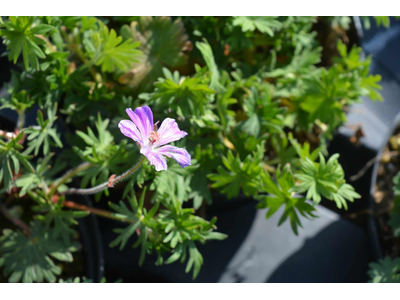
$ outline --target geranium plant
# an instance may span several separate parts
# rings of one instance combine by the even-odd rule
[[[0,237],[0,266],[8,280],[28,282],[56,281],[62,272],[59,262],[72,263],[77,244],[75,232],[77,220],[91,214],[118,220],[122,223],[109,247],[132,245],[143,249],[138,263],[143,263],[146,255],[153,252],[156,265],[175,263],[179,259],[196,278],[204,261],[196,245],[212,240],[222,240],[228,237],[217,231],[218,222],[198,213],[200,207],[212,204],[213,194],[222,193],[228,200],[242,193],[257,200],[259,208],[267,208],[266,219],[284,207],[279,224],[289,221],[295,235],[301,228],[300,215],[312,219],[318,214],[315,205],[323,201],[334,201],[339,208],[347,209],[349,203],[360,197],[346,181],[337,155],[327,153],[326,142],[346,119],[345,108],[367,96],[380,101],[380,76],[369,74],[371,58],[361,59],[361,48],[349,46],[346,34],[349,19],[306,17],[108,17],[3,17],[0,21],[0,34],[9,59],[16,64],[6,88],[7,94],[1,101],[1,108],[15,111],[18,117],[13,130],[0,129],[0,214],[8,220],[0,224],[3,230]],[[80,194],[91,194],[96,201],[109,202],[110,211],[78,204],[75,197]],[[329,41],[319,40],[316,33],[317,23],[333,33]],[[37,111],[37,124],[28,124],[24,116],[32,110]],[[333,49],[323,61],[322,46],[328,41]]]

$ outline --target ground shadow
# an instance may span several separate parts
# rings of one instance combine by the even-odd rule
[[[305,240],[304,246],[298,251],[292,255],[279,266],[266,281],[273,283],[329,283],[339,282],[343,283],[354,282],[366,282],[369,258],[369,246],[367,237],[363,230],[357,226],[349,226],[342,219],[333,223],[322,230],[315,237]]]

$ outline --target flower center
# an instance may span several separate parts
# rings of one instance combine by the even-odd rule
[[[149,136],[149,140],[151,144],[153,144],[157,142],[158,143],[160,139],[160,136],[157,131],[152,131]]]

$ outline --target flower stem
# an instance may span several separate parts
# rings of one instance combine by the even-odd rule
[[[3,214],[3,215],[17,226],[21,228],[24,234],[25,234],[29,237],[31,237],[32,233],[31,230],[23,221],[16,217],[11,214],[10,212],[4,205],[0,204],[0,210]]]
[[[73,177],[80,172],[85,170],[93,166],[93,164],[88,162],[86,162],[79,165],[79,166],[74,169],[69,171],[63,176],[54,182],[51,186],[51,194],[54,194],[57,190],[58,187],[63,184],[69,179]]]
[[[63,206],[69,208],[84,211],[98,215],[104,217],[116,220],[123,222],[131,223],[135,222],[133,220],[120,218],[116,217],[112,212],[95,208],[79,204],[72,201],[68,201],[66,199],[63,203]]]
[[[23,110],[21,111],[19,110],[17,111],[18,115],[18,121],[17,125],[18,133],[21,131],[24,126],[25,122],[25,111]]]
[[[94,67],[93,69],[92,63],[86,59],[84,52],[81,49],[79,45],[81,45],[82,44],[80,40],[79,34],[74,36],[69,36],[66,31],[66,28],[62,26],[60,31],[66,43],[68,48],[76,53],[78,57],[82,62],[84,64],[88,67],[89,71],[93,78],[97,83],[102,83],[103,81],[102,75],[98,73]]]
[[[140,168],[145,159],[145,156],[142,156],[142,157],[138,163],[131,168],[129,169],[125,172],[118,176],[112,175],[108,181],[94,187],[85,189],[78,189],[72,188],[67,190],[60,194],[94,194],[102,191],[109,187],[113,187],[118,183],[126,179],[127,178]]]

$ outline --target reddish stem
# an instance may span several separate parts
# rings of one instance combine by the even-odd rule
[[[93,213],[100,216],[116,220],[129,223],[133,223],[133,220],[126,219],[122,219],[115,216],[112,212],[95,208],[80,204],[70,201],[65,200],[63,203],[63,206],[69,208],[79,210],[86,211],[90,213]]]
[[[17,226],[22,229],[23,233],[27,235],[30,239],[32,234],[32,233],[30,228],[21,220],[11,214],[10,212],[4,205],[0,204],[0,210],[3,214],[3,215]]]

